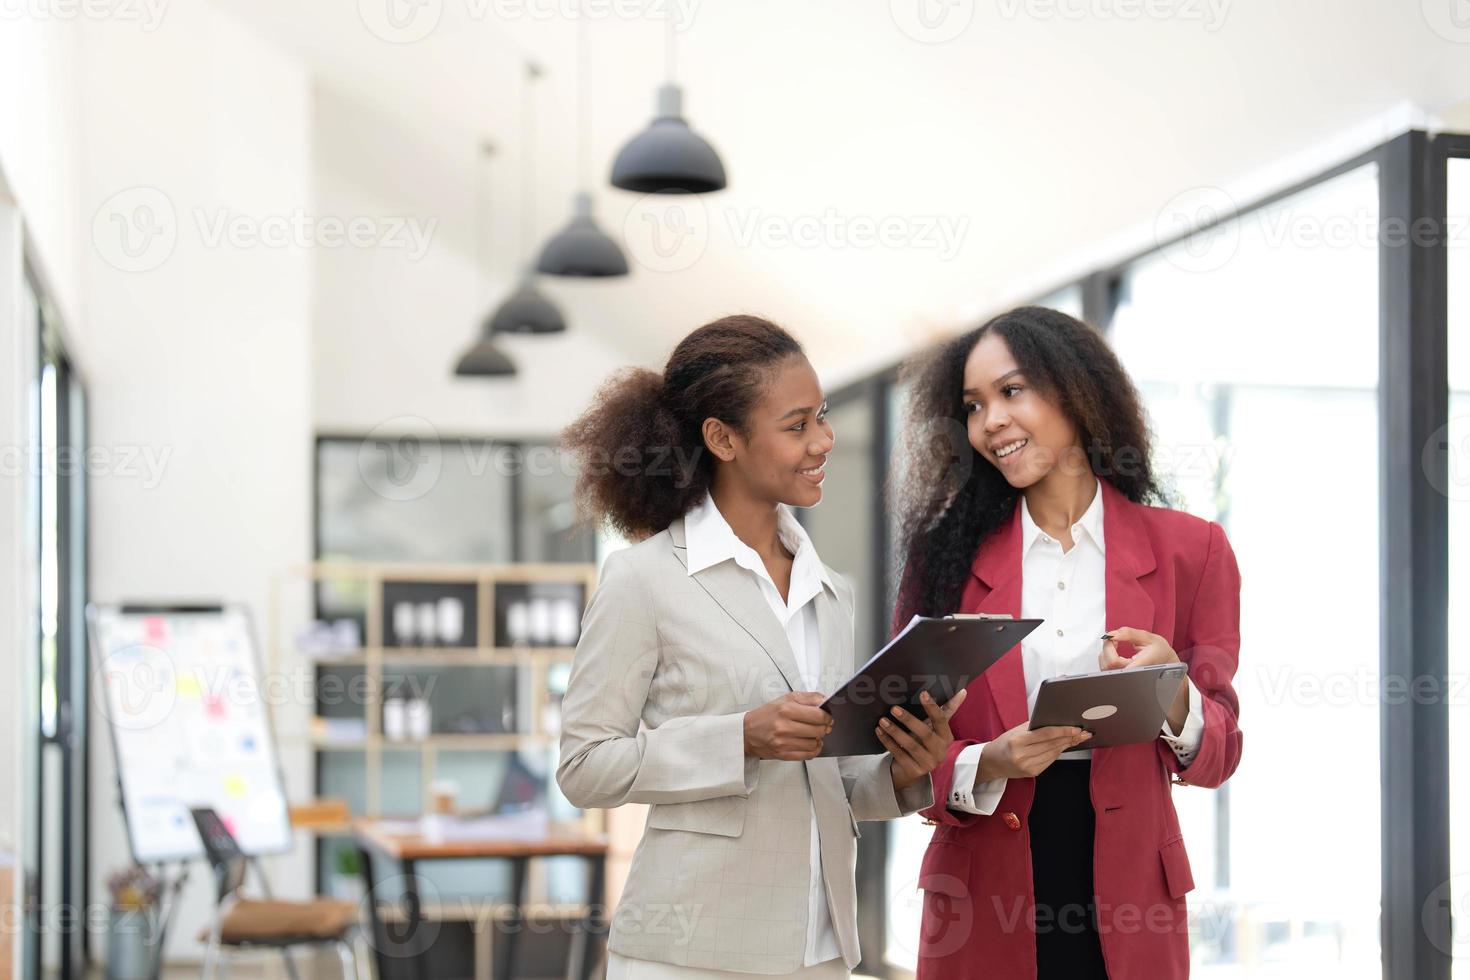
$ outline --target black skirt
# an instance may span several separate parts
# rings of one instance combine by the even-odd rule
[[[1095,816],[1089,795],[1090,759],[1056,761],[1035,779],[1035,798],[1028,817],[1036,914],[1037,980],[1107,980],[1097,927],[1093,872]]]

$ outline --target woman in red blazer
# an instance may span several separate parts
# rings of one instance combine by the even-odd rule
[[[1231,685],[1239,650],[1239,572],[1221,526],[1149,503],[1163,498],[1149,463],[1149,433],[1138,393],[1105,340],[1093,328],[1055,311],[1030,306],[1009,312],[936,350],[913,371],[902,497],[904,570],[894,629],[916,614],[1002,613],[1046,622],[968,687],[968,699],[949,722],[955,739],[933,777],[935,805],[923,813],[936,828],[918,876],[924,895],[918,970],[920,980],[1093,978],[1167,980],[1188,976],[1189,958],[1185,896],[1194,885],[1171,795],[1174,784],[1217,787],[1236,770],[1241,753],[1237,697]],[[1048,676],[1183,661],[1189,675],[1154,742],[1089,750],[1081,728],[1026,729],[1038,684]]]

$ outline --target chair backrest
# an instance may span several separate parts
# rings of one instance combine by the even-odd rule
[[[222,819],[212,808],[200,807],[189,810],[196,825],[206,857],[214,871],[217,887],[217,899],[222,902],[239,890],[244,881],[247,865],[247,859]]]

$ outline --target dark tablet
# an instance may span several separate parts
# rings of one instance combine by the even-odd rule
[[[1088,674],[1053,678],[1042,681],[1031,716],[1030,729],[1052,726],[1078,726],[1094,734],[1082,747],[1098,748],[1152,741],[1158,738],[1168,709],[1187,675],[1187,667],[1181,663],[1118,669]]]
[[[1043,621],[1038,619],[1016,619],[973,614],[937,618],[917,617],[820,706],[834,717],[833,731],[825,738],[821,756],[873,755],[887,752],[875,733],[880,718],[890,715],[891,708],[898,704],[922,719],[927,716],[919,697],[926,691],[941,706],[1013,648]]]

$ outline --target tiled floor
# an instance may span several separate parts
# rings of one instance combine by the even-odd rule
[[[251,958],[238,958],[233,962],[228,974],[228,980],[289,980],[278,959]],[[335,957],[325,954],[314,958],[299,952],[296,959],[300,980],[337,980],[341,975]],[[164,969],[162,980],[197,980],[200,975],[200,966],[196,964],[173,964]],[[88,980],[103,980],[103,971],[94,968]],[[855,974],[852,980],[873,980],[865,975]],[[369,969],[362,969],[363,980],[370,980]]]

